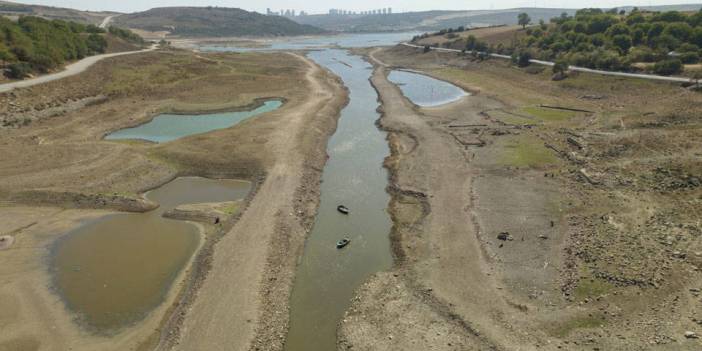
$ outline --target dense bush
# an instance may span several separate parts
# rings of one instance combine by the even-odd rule
[[[532,53],[526,50],[521,50],[523,51],[515,52],[512,56],[512,62],[520,67],[526,67],[530,65],[530,61],[532,58]]]
[[[696,52],[687,52],[680,54],[679,58],[682,63],[687,64],[695,64],[699,62],[700,60],[700,55]]]
[[[676,69],[674,62],[695,63],[700,61],[702,42],[702,10],[691,14],[672,11],[659,13],[644,12],[634,9],[628,14],[612,11],[605,12],[599,9],[581,9],[573,17],[565,14],[551,20],[550,25],[529,29],[526,36],[517,45],[518,52],[532,51],[534,57],[552,61],[562,57],[573,65],[612,70],[627,70],[633,62],[656,62],[662,61],[656,72],[668,72],[679,73],[682,68]],[[678,53],[679,60],[669,60],[671,51]]]
[[[683,66],[681,61],[677,59],[668,59],[658,62],[654,65],[653,70],[656,74],[665,75],[671,75],[681,73],[683,69]]]
[[[127,29],[120,28],[112,26],[109,29],[109,33],[131,43],[139,44],[143,44],[144,42],[143,38]]]
[[[15,79],[22,79],[27,77],[32,71],[31,65],[25,62],[17,62],[9,65],[8,70],[8,74],[7,72],[8,77]]]
[[[67,61],[80,59],[90,55],[104,52],[107,45],[105,38],[100,34],[99,28],[92,26],[86,26],[78,23],[59,20],[52,21],[33,16],[22,16],[16,22],[5,18],[0,18],[0,65],[7,68],[8,75],[14,78],[22,78],[33,72],[45,72],[55,68]]]

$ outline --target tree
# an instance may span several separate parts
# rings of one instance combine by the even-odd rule
[[[523,29],[525,29],[527,25],[528,25],[531,23],[531,19],[529,15],[526,13],[520,13],[518,16],[518,24],[523,26]]]
[[[475,50],[475,47],[477,42],[477,38],[473,35],[469,35],[467,39],[466,40],[466,47],[465,45],[466,50],[471,51]]]
[[[15,58],[11,51],[0,41],[0,66],[2,66],[6,65],[8,61],[11,61],[15,59]]]
[[[618,49],[621,54],[626,54],[631,47],[632,45],[632,40],[630,36],[629,35],[619,34],[621,35],[616,35],[612,38],[612,42],[614,46]]]
[[[528,51],[522,51],[516,54],[516,62],[519,67],[526,67],[530,65],[532,57],[531,53]]]
[[[91,54],[99,53],[103,53],[107,47],[107,43],[106,39],[102,36],[98,34],[93,33],[88,36],[86,44],[87,44],[87,48]]]
[[[563,59],[559,59],[557,60],[556,60],[553,67],[552,68],[553,73],[563,75],[569,68],[568,62]]]
[[[691,35],[690,40],[690,42],[698,46],[702,47],[702,27],[699,27],[695,28]]]
[[[662,33],[664,35],[669,35],[679,40],[684,41],[688,39],[692,35],[693,31],[692,27],[688,24],[684,22],[674,22],[676,23],[671,23],[666,26]]]

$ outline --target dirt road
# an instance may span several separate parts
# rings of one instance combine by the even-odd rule
[[[119,16],[117,15],[113,15],[106,17],[103,21],[99,26],[101,28],[107,28],[110,23],[114,18],[115,17]]]
[[[91,66],[100,61],[108,58],[134,54],[147,52],[156,50],[156,45],[149,48],[142,50],[104,54],[87,57],[81,60],[68,65],[62,71],[33,78],[15,82],[0,84],[0,93],[8,92],[16,88],[20,88],[29,87],[57,80],[82,73]]]

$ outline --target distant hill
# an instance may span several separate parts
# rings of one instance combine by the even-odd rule
[[[443,11],[433,11],[413,12],[378,15],[313,15],[293,17],[296,22],[306,24],[333,31],[354,32],[405,31],[435,31],[447,28],[455,28],[461,26],[474,26],[509,25],[517,24],[517,14],[524,12],[528,13],[534,24],[541,20],[548,21],[564,12],[572,16],[577,9],[553,8],[517,8],[515,9],[493,10]],[[642,6],[638,8],[653,11],[690,11],[699,10],[702,4],[692,5]],[[634,7],[629,6],[620,8],[629,11]]]
[[[107,16],[119,14],[115,12],[101,12],[81,11],[73,9],[36,5],[29,5],[4,1],[0,1],[0,15],[6,17],[15,18],[21,16],[34,16],[49,19],[57,19],[71,21],[86,24],[100,24]]]
[[[433,31],[451,27],[466,26],[482,26],[504,24],[516,24],[518,13],[527,12],[534,21],[542,19],[546,20],[559,15],[563,12],[573,14],[576,10],[560,9],[547,9],[536,8],[530,9],[452,11],[429,11],[374,15],[314,15],[293,17],[299,23],[312,25],[328,30],[350,32],[406,31]]]
[[[235,8],[207,7],[166,7],[162,8],[155,8],[147,11],[119,16],[112,21],[114,25],[153,32],[168,31],[170,36],[187,37],[215,37],[238,36],[286,36],[320,34],[327,31],[310,25],[300,24],[286,18],[278,16],[267,16]]]

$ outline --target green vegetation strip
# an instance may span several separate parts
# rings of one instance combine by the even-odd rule
[[[543,121],[548,122],[565,121],[575,116],[576,112],[572,111],[555,109],[535,106],[529,106],[521,108],[521,112],[525,113]]]
[[[536,137],[528,135],[518,135],[506,138],[502,147],[502,152],[499,158],[499,163],[510,166],[523,167],[537,167],[558,163],[558,158],[548,149],[544,145],[542,141]]]

